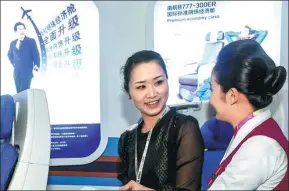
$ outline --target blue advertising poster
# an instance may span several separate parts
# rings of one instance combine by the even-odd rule
[[[45,90],[49,109],[51,128],[51,156],[50,165],[53,166],[86,164],[96,160],[102,153],[105,149],[107,142],[107,138],[101,129],[100,118],[100,96],[99,67],[99,21],[98,10],[92,1],[78,2],[80,1],[45,1],[41,2],[15,1],[1,1],[1,93],[9,94],[13,95],[23,90],[23,86],[19,87],[17,83],[18,78],[25,78],[27,83],[25,88],[41,89]],[[26,60],[31,60],[32,64]],[[33,68],[29,66],[34,64]]]
[[[278,66],[280,62],[281,24],[281,1],[268,1],[264,2],[254,1],[165,1],[160,1],[156,3],[154,11],[154,49],[162,54],[166,62],[169,74],[170,92],[168,103],[172,105],[184,104],[192,102],[209,101],[211,93],[210,90],[210,76],[219,52],[225,45],[236,40],[243,39],[253,39],[260,43],[268,54],[273,58]]]

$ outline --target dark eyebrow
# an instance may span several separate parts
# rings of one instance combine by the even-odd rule
[[[155,80],[159,78],[164,76],[165,75],[160,75],[156,77],[154,77],[154,81]],[[143,81],[139,81],[134,84],[142,83],[145,83],[146,81],[144,79]]]

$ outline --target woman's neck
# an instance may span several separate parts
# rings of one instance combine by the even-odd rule
[[[235,128],[236,128],[240,122],[246,118],[247,117],[254,112],[254,109],[252,108],[245,108],[237,110],[234,114],[234,116],[232,116],[230,122],[234,129]]]
[[[152,116],[144,115],[143,113],[142,117],[144,122],[144,124],[142,128],[142,132],[145,133],[149,131],[154,128],[157,122],[164,111],[165,110],[165,106],[164,108],[158,115]]]
[[[159,119],[158,116],[152,116],[154,117],[148,116],[144,117],[143,118],[143,122],[144,120],[143,126],[141,131],[144,133],[146,133],[152,129],[153,129],[156,124],[158,119]]]

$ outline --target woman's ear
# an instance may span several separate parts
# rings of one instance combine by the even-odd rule
[[[231,88],[226,94],[226,102],[230,104],[230,105],[234,105],[237,101],[238,103],[239,98],[239,94],[240,94],[238,90],[235,88]]]

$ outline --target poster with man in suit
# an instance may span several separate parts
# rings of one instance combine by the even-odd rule
[[[8,57],[10,61],[14,68],[14,79],[17,92],[18,93],[27,89],[30,89],[31,82],[33,77],[33,71],[37,72],[39,70],[40,64],[40,57],[39,53],[35,39],[26,36],[26,28],[24,24],[20,22],[17,22],[14,26],[14,31],[16,34],[18,38],[14,40],[10,43],[10,47],[8,53]]]

